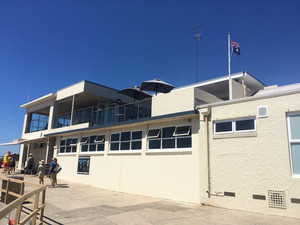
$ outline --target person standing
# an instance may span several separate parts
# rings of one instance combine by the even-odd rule
[[[27,166],[25,167],[24,176],[26,174],[27,170],[31,170],[31,175],[32,175],[34,168],[34,158],[32,157],[32,153],[30,153],[28,158],[27,161]]]
[[[53,187],[51,188],[57,187],[57,174],[55,170],[55,169],[57,166],[57,158],[52,158],[52,161],[50,165],[49,172],[49,174],[48,172],[51,182],[51,186],[49,187]]]
[[[44,160],[41,160],[39,163],[38,170],[37,168],[37,172],[39,179],[39,184],[40,184],[44,185],[44,181],[45,169]]]
[[[11,156],[11,151],[8,151],[6,155],[4,156],[3,163],[4,170],[3,171],[4,175],[6,173],[10,174],[9,169],[9,159]]]
[[[11,155],[11,161],[12,159],[11,163],[10,168],[10,173],[15,173],[16,158],[16,154],[15,153]]]

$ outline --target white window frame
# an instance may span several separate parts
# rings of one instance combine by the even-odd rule
[[[76,154],[77,152],[77,143],[76,146],[75,144],[71,144],[71,143],[73,139],[77,139],[77,142],[78,144],[78,138],[76,137],[69,137],[67,138],[62,138],[60,139],[60,143],[59,147],[58,154]],[[70,152],[66,152],[67,147],[70,147],[71,149],[71,151]],[[65,145],[62,146],[61,143],[62,139],[63,140],[65,141]],[[70,145],[67,145],[67,141],[68,139],[72,140],[70,141]],[[65,149],[65,151],[63,152],[61,152],[61,147],[64,147]],[[75,147],[76,151],[72,152],[74,151],[72,151]]]
[[[83,140],[81,139],[86,138],[88,139],[84,142],[81,142],[80,140],[80,153],[83,154],[92,154],[103,153],[105,150],[105,135],[100,134],[98,135],[97,134],[95,135],[84,136],[80,139]],[[102,150],[98,150],[98,145],[99,143],[103,143],[104,145],[104,149]],[[95,151],[90,151],[90,145],[95,143],[96,147]],[[96,140],[98,136],[103,136],[104,136],[103,141],[96,141]],[[90,139],[90,137],[93,137],[91,136],[96,136],[96,137],[93,143],[89,143]],[[82,147],[83,145],[87,145],[87,151],[82,151]]]
[[[226,120],[214,121],[214,133],[215,135],[222,134],[229,134],[240,133],[251,132],[255,132],[256,130],[256,118],[254,117],[248,117],[250,118],[245,118],[230,120]],[[248,130],[236,130],[236,122],[241,121],[245,121],[248,120],[253,120],[254,122],[254,129]],[[231,122],[232,124],[232,129],[231,131],[219,132],[216,131],[216,124],[222,123],[226,123],[227,122]]]
[[[143,135],[142,137],[141,135],[141,139],[132,139],[132,133],[135,132],[141,132],[142,135],[142,130],[130,130],[126,131],[111,133],[110,136],[110,140],[111,140],[112,135],[117,134],[119,134],[119,140],[117,141],[110,141],[110,145],[110,150],[109,150],[111,153],[116,152],[131,152],[136,151],[140,152],[142,149],[142,143]],[[122,141],[121,139],[122,133],[126,133],[129,132],[130,134],[130,139],[125,141]],[[132,142],[136,142],[139,141],[141,142],[141,148],[139,149],[132,149]],[[121,150],[121,146],[122,142],[129,142],[129,149],[123,150]],[[111,144],[118,143],[119,145],[119,146],[118,150],[112,150],[111,148]]]
[[[190,124],[186,124],[184,125],[174,125],[166,126],[159,128],[153,128],[148,130],[160,130],[159,134],[161,134],[159,138],[159,136],[147,136],[147,147],[148,151],[179,151],[183,149],[185,150],[193,148],[191,147],[178,148],[178,140],[181,139],[188,137],[190,137],[192,143],[192,132],[191,134],[192,125]],[[163,129],[170,127],[175,127],[172,137],[163,138]],[[163,148],[163,140],[167,140],[168,139],[174,139],[175,141],[175,147],[173,148]],[[178,127],[186,127],[184,126],[189,126],[190,128],[188,133],[186,134],[177,134],[176,136],[176,131]],[[160,148],[150,149],[150,141],[153,140],[160,141]]]
[[[292,116],[299,115],[300,117],[300,112],[292,112],[294,113],[288,113],[287,116],[288,134],[289,144],[290,162],[290,164],[292,177],[296,178],[300,178],[300,174],[294,174],[293,169],[293,164],[292,151],[291,146],[296,143],[296,144],[300,143],[300,139],[292,139],[291,136],[291,130],[290,117]]]

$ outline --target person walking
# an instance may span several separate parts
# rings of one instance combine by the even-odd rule
[[[28,158],[27,161],[27,166],[25,168],[24,175],[26,174],[27,170],[31,170],[31,176],[33,172],[35,166],[34,165],[34,158],[32,157],[32,153],[30,153]]]
[[[58,165],[57,162],[57,158],[53,157],[55,158],[52,158],[52,162],[51,162],[48,175],[49,175],[51,182],[51,186],[49,187],[55,188],[53,187],[57,187],[57,174],[55,170],[55,169]]]
[[[44,185],[44,181],[45,169],[44,160],[41,160],[39,163],[38,170],[37,168],[37,172],[39,179],[39,184],[40,184]]]

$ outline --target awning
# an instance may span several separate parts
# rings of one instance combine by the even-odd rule
[[[41,140],[46,139],[46,137],[37,137],[39,138],[25,139],[20,139],[22,138],[15,139],[11,142],[7,143],[4,143],[0,144],[0,145],[5,146],[15,145],[24,144],[31,142],[33,142]]]

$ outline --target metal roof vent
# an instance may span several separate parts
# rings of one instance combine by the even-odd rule
[[[259,118],[263,118],[268,117],[268,107],[266,106],[259,106],[257,109],[257,114]]]
[[[284,191],[272,190],[268,190],[268,193],[269,207],[274,208],[279,208],[286,209],[286,198],[285,193]]]

